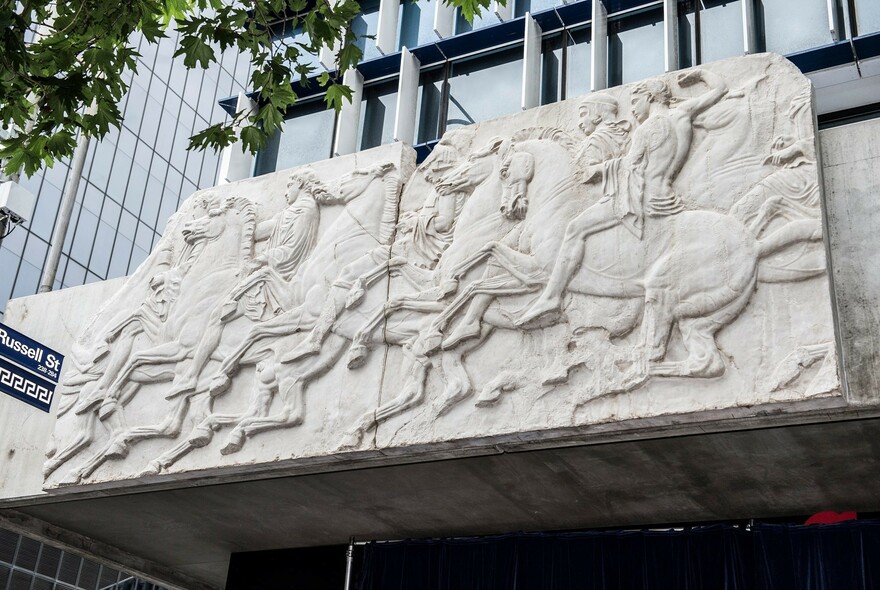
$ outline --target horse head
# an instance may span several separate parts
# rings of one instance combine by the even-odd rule
[[[499,173],[502,187],[501,210],[502,215],[509,219],[524,219],[528,211],[528,199],[527,192],[528,186],[534,175],[535,169],[535,158],[531,153],[523,151],[516,151],[516,144],[510,144],[503,157]]]
[[[449,195],[453,193],[461,193],[471,191],[487,180],[494,170],[498,152],[504,140],[496,137],[474,153],[468,155],[464,161],[444,174],[435,187],[440,195]]]

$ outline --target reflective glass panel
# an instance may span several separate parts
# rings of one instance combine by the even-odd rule
[[[392,80],[364,88],[361,107],[358,145],[361,150],[393,142],[393,134],[398,92],[398,80]]]
[[[829,26],[826,0],[756,0],[757,16],[763,23],[765,50],[785,55],[828,44],[832,42]]]
[[[416,2],[405,0],[401,5],[400,29],[400,39],[399,48],[405,47],[414,48],[434,41],[438,39],[433,27],[435,4],[435,0],[420,0]]]
[[[378,57],[383,55],[377,50],[375,38],[368,38],[368,36],[375,36],[378,30],[379,12],[379,4],[378,0],[367,0],[360,5],[363,12],[352,20],[351,29],[358,40],[356,45],[362,49],[364,61]]]
[[[335,111],[327,109],[323,101],[319,100],[297,105],[293,111],[293,116],[285,121],[280,132],[276,132],[258,156],[256,174],[260,175],[277,170],[282,170],[329,158],[332,150]]]
[[[499,23],[500,21],[497,16],[492,10],[483,8],[480,15],[474,17],[473,22],[469,23],[462,14],[461,9],[456,10],[456,17],[455,34],[459,34],[479,29]]]
[[[449,80],[450,88],[446,127],[453,128],[515,112],[521,111],[522,75],[522,46],[518,46],[489,55],[453,63]]]
[[[563,47],[562,42],[563,36],[559,34],[545,36],[542,43],[541,64],[541,104],[550,104],[563,98],[562,84],[563,80],[562,71]]]
[[[570,98],[588,93],[591,87],[591,28],[586,27],[569,31],[566,61],[566,85],[565,98]]]
[[[317,70],[321,70],[325,69],[320,65],[317,53],[310,53],[299,44],[305,45],[309,45],[309,38],[307,34],[302,31],[302,27],[298,27],[294,28],[287,26],[282,34],[277,37],[274,43],[275,47],[280,51],[284,51],[288,47],[294,47],[300,51],[299,63],[313,67]]]
[[[631,15],[608,23],[608,69],[609,85],[614,86],[644,79],[664,72],[664,33],[662,8],[657,8],[635,15]]]
[[[436,139],[439,134],[439,125],[443,85],[443,68],[438,68],[421,73],[417,102],[417,126],[415,144],[421,144]]]
[[[880,0],[855,0],[855,5],[857,30],[858,36],[880,31]]]
[[[527,12],[533,14],[547,10],[564,3],[562,0],[507,0],[510,1],[514,1],[514,14],[517,18],[522,16]]]

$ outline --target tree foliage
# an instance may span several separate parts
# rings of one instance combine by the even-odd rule
[[[147,42],[156,43],[174,29],[180,33],[176,55],[189,68],[210,68],[227,49],[248,55],[252,68],[248,88],[256,93],[259,105],[255,112],[238,112],[232,120],[207,127],[190,138],[190,149],[222,148],[240,139],[246,148],[254,152],[281,126],[285,113],[297,99],[291,85],[296,80],[305,83],[315,72],[308,59],[324,46],[337,48],[335,70],[317,76],[317,83],[325,88],[328,107],[338,109],[352,94],[342,83],[342,75],[362,58],[349,22],[361,11],[357,0],[77,0],[0,0],[0,128],[6,128],[8,137],[0,142],[0,154],[7,174],[23,171],[28,175],[73,153],[78,132],[101,139],[112,126],[119,127],[122,119],[118,104],[128,90],[129,73],[138,69],[136,42],[140,33]],[[460,7],[469,20],[490,0],[444,0]],[[280,33],[294,29],[304,31],[303,43]]]

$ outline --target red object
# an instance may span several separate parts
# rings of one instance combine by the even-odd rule
[[[805,524],[809,525],[814,524],[830,524],[844,521],[857,519],[857,513],[852,511],[846,512],[823,511],[816,513],[806,520]]]

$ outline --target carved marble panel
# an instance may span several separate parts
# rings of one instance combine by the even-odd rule
[[[514,440],[543,440],[601,429],[626,429],[644,419],[659,424],[813,407],[841,403],[825,259],[811,83],[783,58],[767,54],[727,60],[576,98],[448,133],[417,169],[413,150],[399,144],[199,192],[186,202],[147,261],[81,334],[69,357],[58,421],[45,468],[47,488],[286,462],[329,462],[372,454],[396,454]]]

